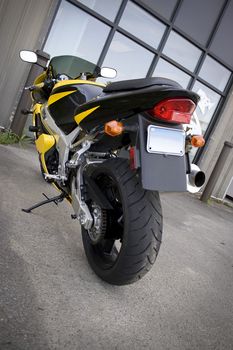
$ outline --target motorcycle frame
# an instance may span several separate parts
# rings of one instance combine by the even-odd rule
[[[76,169],[76,176],[73,177],[71,185],[71,203],[74,210],[75,216],[87,230],[91,228],[93,223],[93,219],[88,207],[82,197],[81,191],[83,184],[83,169],[85,164],[80,163],[80,156],[89,149],[92,143],[93,136],[85,137],[74,144],[74,141],[78,136],[80,132],[80,127],[78,126],[70,133],[67,135],[57,126],[50,114],[47,106],[43,106],[40,111],[40,117],[43,124],[50,135],[58,136],[55,148],[59,151],[59,162],[57,175],[45,174],[45,178],[53,180],[64,185],[68,179],[67,175],[67,171],[69,168]],[[74,153],[71,159],[69,161],[70,151],[80,147]]]
[[[56,140],[55,146],[59,154],[59,162],[57,174],[44,174],[45,178],[49,179],[62,186],[66,186],[66,182],[71,168],[76,171],[72,178],[71,185],[71,190],[69,194],[71,198],[71,203],[75,213],[74,217],[78,219],[81,225],[87,230],[91,228],[93,224],[93,218],[82,194],[82,190],[84,186],[83,175],[83,171],[86,165],[92,163],[102,162],[106,159],[103,154],[92,160],[87,154],[81,161],[81,156],[88,151],[94,141],[96,134],[87,134],[82,138],[75,142],[80,134],[81,129],[78,124],[73,131],[66,135],[56,124],[49,111],[47,104],[43,104],[40,109],[36,108],[34,112],[34,123],[35,121],[36,115],[39,115],[42,123],[49,134],[53,136]],[[156,156],[156,162],[152,162],[155,166],[154,173],[156,173],[156,169],[165,168],[168,172],[175,165],[169,163],[169,159],[165,159],[163,156],[153,154],[154,160]],[[186,186],[186,176],[182,181],[175,179],[171,184],[173,189],[175,185],[178,189],[183,191]],[[148,154],[144,154],[146,148],[144,144],[141,144],[139,148],[142,153],[140,158],[144,161],[148,158]],[[154,190],[154,183],[151,184],[147,177],[146,183],[142,183],[144,188],[151,190]],[[182,174],[182,169],[185,169],[184,161],[184,156],[178,159],[179,161],[178,166]],[[156,186],[164,187],[163,180],[161,184],[156,183]],[[140,142],[143,142],[143,135],[140,136]],[[70,151],[74,152],[71,158],[70,156]],[[187,174],[187,183],[189,184],[189,178]],[[142,135],[143,133],[143,127],[140,128]],[[153,164],[149,161],[150,166]],[[148,168],[146,165],[144,169]]]

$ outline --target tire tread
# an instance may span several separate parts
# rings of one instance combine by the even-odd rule
[[[148,191],[142,188],[137,174],[130,169],[128,161],[114,158],[103,163],[103,167],[115,177],[118,182],[119,186],[125,205],[125,214],[127,218],[127,237],[123,238],[122,248],[117,261],[108,274],[95,265],[94,260],[90,255],[85,247],[84,235],[83,234],[84,246],[89,262],[96,273],[103,279],[109,283],[119,285],[130,284],[142,278],[152,267],[157,257],[160,247],[162,235],[162,214],[159,196],[157,192]]]

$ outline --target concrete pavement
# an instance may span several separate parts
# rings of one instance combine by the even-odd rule
[[[72,210],[68,203],[61,203],[58,208],[53,204],[39,208],[32,214],[25,214],[20,210],[42,199],[42,191],[49,195],[57,195],[56,190],[50,185],[46,184],[40,176],[36,153],[33,148],[24,149],[13,146],[0,146],[0,350],[30,350],[119,349],[184,350],[233,349],[233,209],[215,203],[208,205],[201,202],[195,197],[188,194],[161,194],[164,216],[164,231],[163,242],[158,259],[151,271],[140,281],[134,285],[119,287],[109,285],[100,280],[89,267],[83,251],[79,225],[70,219]]]

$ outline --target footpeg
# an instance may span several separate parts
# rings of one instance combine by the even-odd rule
[[[63,178],[59,175],[53,175],[45,173],[44,174],[46,180],[49,179],[47,180],[52,180],[61,181],[62,179]]]
[[[33,113],[31,110],[23,109],[22,108],[21,113],[24,115],[28,115]]]
[[[34,126],[30,125],[28,129],[30,132],[39,132],[39,128],[36,126]]]

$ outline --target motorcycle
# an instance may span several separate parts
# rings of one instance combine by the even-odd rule
[[[159,191],[187,191],[187,186],[191,192],[199,191],[205,180],[205,175],[198,167],[190,163],[189,153],[192,146],[199,147],[203,146],[204,140],[202,136],[193,134],[190,121],[199,99],[196,93],[183,89],[177,82],[163,78],[147,78],[122,81],[105,84],[96,81],[97,77],[114,78],[117,72],[113,69],[106,67],[101,68],[90,62],[74,56],[58,56],[52,58],[44,72],[37,77],[33,85],[27,88],[31,91],[33,106],[33,124],[30,128],[34,133],[42,174],[45,180],[52,183],[61,193],[57,196],[46,200],[24,211],[29,212],[39,206],[53,201],[57,203],[67,198],[74,210],[72,218],[78,220],[81,226],[83,245],[90,266],[99,277],[110,284],[123,285],[135,282],[144,276],[154,264],[160,248],[162,237],[162,212]],[[20,52],[21,60],[37,64],[37,55],[33,52],[24,50]]]

